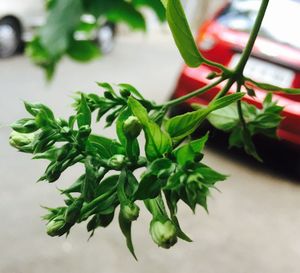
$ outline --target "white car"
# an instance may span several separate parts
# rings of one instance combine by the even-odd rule
[[[14,55],[22,46],[23,42],[31,39],[33,34],[33,30],[45,22],[46,14],[44,4],[46,0],[0,0],[0,58],[5,58]],[[99,43],[102,53],[107,53],[111,51],[114,43],[115,25],[111,23],[106,23],[101,25],[101,26],[95,35],[95,40]]]

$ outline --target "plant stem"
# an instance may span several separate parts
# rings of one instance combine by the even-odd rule
[[[251,32],[249,39],[240,59],[238,64],[234,71],[236,76],[241,77],[242,75],[247,62],[250,56],[257,37],[262,24],[263,19],[265,15],[269,2],[269,0],[262,0],[261,6],[260,7],[252,29]]]
[[[231,77],[226,83],[226,84],[220,92],[216,95],[212,101],[216,101],[215,100],[226,95],[232,86],[235,82],[235,78],[233,77]]]
[[[214,82],[201,88],[194,91],[186,95],[170,101],[163,105],[163,106],[168,107],[174,106],[183,102],[184,102],[189,99],[195,97],[208,91],[219,84],[225,80],[225,78],[221,77],[221,78]]]
[[[251,31],[251,33],[246,46],[238,63],[236,67],[233,72],[232,77],[229,79],[224,87],[217,95],[214,99],[215,100],[226,95],[232,86],[236,81],[240,82],[243,77],[243,72],[247,62],[251,54],[253,48],[260,29],[264,16],[268,6],[269,0],[262,0],[262,2],[257,15],[255,22]]]
[[[244,117],[242,107],[242,103],[240,99],[238,102],[237,100],[237,109],[239,118],[242,124],[243,130],[247,130],[247,125]],[[237,93],[241,92],[241,86],[242,85],[238,84],[237,89],[236,93],[237,91]]]
[[[223,89],[215,96],[214,100],[215,100],[226,95],[232,86],[236,81],[240,81],[243,77],[243,72],[246,64],[251,54],[254,44],[259,32],[265,13],[269,3],[269,0],[263,0],[260,7],[253,27],[248,41],[237,66],[231,74],[231,75]],[[211,84],[204,87],[179,98],[174,100],[172,100],[164,105],[168,107],[176,105],[185,101],[189,99],[204,93],[217,85],[227,79],[223,77]],[[224,70],[222,66],[216,66],[216,63],[212,62],[208,60],[205,60],[205,63],[209,65],[215,66],[223,70],[223,72],[229,71],[228,69]]]

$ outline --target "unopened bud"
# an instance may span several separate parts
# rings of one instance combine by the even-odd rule
[[[10,145],[18,149],[19,149],[27,145],[31,144],[34,139],[35,134],[33,133],[28,134],[20,133],[13,131],[10,136],[9,139],[9,141]]]
[[[161,220],[153,219],[150,224],[150,233],[153,240],[158,246],[165,248],[169,248],[174,245],[177,241],[177,231],[175,226],[169,219]]]
[[[123,127],[123,131],[126,137],[129,138],[133,139],[137,138],[140,133],[142,129],[142,127],[138,119],[134,116],[131,116],[125,120]]]
[[[118,169],[116,170],[122,169],[122,168],[124,165],[126,161],[125,160],[125,156],[121,154],[117,154],[115,155],[109,159],[108,164],[108,165],[114,169]]]
[[[121,212],[124,218],[128,220],[129,221],[134,221],[138,218],[139,214],[139,208],[136,204],[132,203],[122,206],[121,207]]]
[[[65,232],[65,221],[61,218],[56,218],[52,220],[47,224],[47,229],[46,227],[47,233],[48,235],[53,237],[56,236],[60,236],[64,234]]]
[[[215,72],[212,72],[208,74],[206,78],[210,80],[215,79],[215,78],[221,76],[219,74]]]
[[[121,96],[125,98],[129,97],[131,95],[130,91],[129,91],[126,89],[120,89],[120,91],[119,91]]]

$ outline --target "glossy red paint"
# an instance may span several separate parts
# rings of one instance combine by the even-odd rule
[[[234,55],[242,52],[248,40],[249,34],[240,31],[229,29],[218,23],[216,19],[222,11],[226,8],[227,3],[214,17],[203,24],[199,31],[197,42],[200,48],[201,53],[208,59],[222,64],[228,67]],[[258,37],[252,53],[252,58],[280,67],[293,71],[293,78],[289,87],[300,88],[300,50],[287,45],[272,41],[262,37]],[[284,110],[282,114],[284,118],[278,130],[278,136],[282,139],[294,144],[300,147],[300,95],[288,95],[281,93],[274,93],[274,100],[277,100],[279,105],[284,106]],[[178,81],[173,97],[177,98],[202,87],[211,81],[206,78],[209,72],[218,71],[205,65],[198,68],[191,68],[184,66]],[[196,98],[189,100],[188,103],[195,103],[208,104],[218,91],[222,88],[223,84],[220,85],[206,93]],[[256,89],[256,97],[245,96],[245,101],[262,108],[262,101],[266,95],[265,91]],[[233,86],[230,92],[235,92],[235,87]]]

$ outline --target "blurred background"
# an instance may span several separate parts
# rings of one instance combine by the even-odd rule
[[[116,222],[107,229],[97,230],[94,237],[88,241],[88,234],[84,225],[75,227],[68,238],[51,238],[45,234],[45,224],[40,218],[45,212],[39,205],[56,206],[62,202],[56,187],[72,183],[83,169],[74,168],[64,174],[57,185],[35,182],[46,166],[43,162],[30,160],[30,155],[19,153],[8,145],[8,139],[10,132],[9,124],[26,115],[22,101],[41,102],[53,108],[58,116],[67,117],[71,112],[72,93],[76,91],[91,92],[99,92],[95,82],[130,83],[142,92],[145,96],[158,102],[166,101],[172,95],[183,67],[183,63],[166,25],[159,23],[153,13],[148,10],[143,10],[149,27],[147,33],[131,32],[123,25],[119,25],[113,43],[108,45],[107,54],[87,64],[82,65],[68,59],[63,59],[52,82],[47,83],[41,69],[34,66],[22,52],[21,45],[13,56],[8,57],[16,48],[7,46],[14,42],[12,24],[8,24],[3,28],[0,20],[0,50],[5,58],[0,59],[0,217],[0,273],[38,273],[83,272],[87,273],[104,272],[108,273],[125,272],[172,272],[183,273],[192,271],[210,273],[220,272],[225,273],[259,272],[278,273],[286,272],[295,273],[300,272],[300,191],[299,178],[294,170],[282,168],[282,163],[266,165],[258,163],[241,153],[228,150],[217,137],[207,148],[205,162],[217,170],[230,176],[227,181],[218,185],[220,192],[214,191],[209,201],[209,216],[200,208],[194,216],[187,207],[180,206],[179,215],[183,228],[195,242],[191,243],[180,242],[174,247],[167,251],[153,244],[148,232],[149,215],[144,210],[140,219],[133,227],[133,238],[139,263],[133,259],[127,249]],[[7,10],[15,10],[17,14],[21,14],[25,21],[32,22],[24,39],[29,39],[32,35],[30,28],[38,25],[46,18],[42,11],[42,5],[38,8],[37,0],[12,1],[0,0],[0,18],[5,16]],[[204,20],[211,17],[226,2],[219,0],[185,0],[184,5],[195,34]],[[270,157],[281,157],[278,146],[273,146]],[[285,161],[286,166],[300,158],[292,156]],[[107,129],[106,133],[113,137],[113,130]]]

